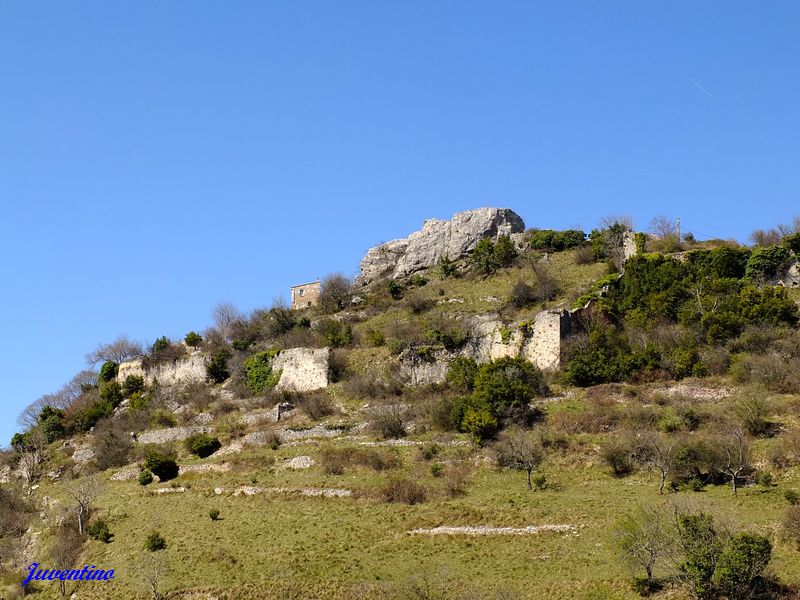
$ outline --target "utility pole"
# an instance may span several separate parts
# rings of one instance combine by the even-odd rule
[[[680,244],[681,240],[681,220],[679,216],[677,219],[677,231],[678,241]]]

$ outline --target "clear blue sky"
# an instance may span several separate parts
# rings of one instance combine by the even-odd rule
[[[605,214],[630,214],[641,229],[657,214],[679,216],[700,237],[746,237],[751,230],[788,220],[797,211],[800,44],[800,6],[794,2],[383,2],[3,2],[0,7],[0,177],[2,265],[0,391],[0,443],[7,445],[19,410],[41,395],[53,391],[84,367],[84,353],[122,333],[146,341],[207,327],[213,305],[225,299],[245,310],[268,304],[293,284],[337,271],[353,274],[367,247],[417,230],[423,220],[485,205],[514,207],[530,226],[592,228]]]

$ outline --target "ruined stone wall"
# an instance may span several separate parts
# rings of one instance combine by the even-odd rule
[[[117,379],[122,384],[129,375],[138,375],[144,377],[146,384],[151,385],[156,379],[161,385],[166,387],[196,383],[203,383],[206,379],[206,367],[205,358],[199,351],[186,358],[171,363],[160,365],[147,371],[143,369],[141,359],[120,363]]]
[[[272,367],[274,371],[281,371],[281,376],[275,390],[300,391],[311,391],[327,387],[329,380],[329,364],[330,352],[329,348],[316,349],[310,348],[294,348],[292,349],[282,350],[274,360]]]
[[[538,312],[532,325],[530,335],[526,338],[521,351],[521,356],[529,360],[543,370],[557,370],[560,365],[561,343],[563,338],[569,330],[570,316],[566,311],[560,310]]]

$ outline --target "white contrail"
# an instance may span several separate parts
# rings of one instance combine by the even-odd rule
[[[679,70],[680,74],[708,96],[713,97],[713,95],[699,83],[684,72]]]

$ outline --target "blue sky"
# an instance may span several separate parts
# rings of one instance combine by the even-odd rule
[[[592,227],[607,214],[629,214],[642,230],[656,214],[678,217],[700,237],[746,237],[751,230],[789,220],[797,211],[800,37],[800,6],[789,2],[370,2],[2,2],[0,8],[0,184],[3,293],[0,302],[4,344],[0,362],[0,443],[8,444],[19,410],[84,368],[84,353],[122,333],[146,341],[207,327],[214,304],[227,299],[246,311],[288,294],[288,286],[339,270],[352,275],[368,246],[410,233],[426,219],[486,205],[512,207],[533,227]]]

